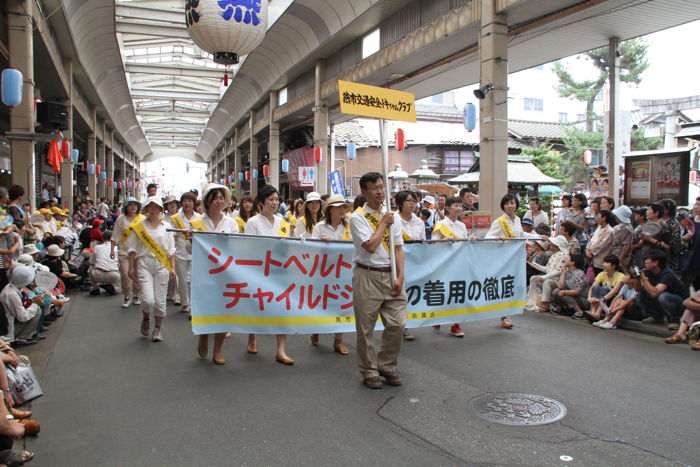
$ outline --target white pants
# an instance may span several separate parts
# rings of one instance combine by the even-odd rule
[[[142,311],[149,315],[154,312],[156,317],[166,317],[166,298],[169,276],[169,272],[156,258],[146,256],[138,259],[137,272],[138,281],[140,285],[140,298],[142,305]]]
[[[120,271],[105,271],[97,269],[94,266],[89,269],[89,275],[91,280],[91,284],[93,289],[98,289],[101,284],[103,285],[110,284],[116,288],[120,287]]]
[[[192,260],[184,260],[177,258],[176,261],[176,271],[179,295],[181,303],[183,307],[190,307],[190,294],[191,272]]]

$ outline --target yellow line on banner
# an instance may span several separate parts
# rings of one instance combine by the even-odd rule
[[[192,316],[192,326],[227,324],[261,326],[292,326],[315,325],[348,324],[355,323],[355,315],[341,316],[301,316],[279,317],[253,316],[223,315],[208,315],[204,316]],[[407,319],[412,320],[428,319],[486,313],[514,308],[521,308],[525,306],[525,301],[512,301],[503,303],[477,307],[448,309],[432,311],[418,312],[412,311],[407,314]]]

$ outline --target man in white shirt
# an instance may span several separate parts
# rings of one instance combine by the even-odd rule
[[[353,272],[353,299],[356,322],[358,365],[366,386],[371,389],[382,389],[381,375],[392,387],[403,384],[396,370],[406,319],[406,311],[407,299],[404,287],[404,258],[402,233],[399,223],[394,223],[394,215],[382,205],[385,199],[383,175],[371,171],[360,178],[361,193],[366,197],[367,202],[351,216],[350,225],[355,251],[353,260],[355,264]],[[379,314],[385,326],[382,336],[379,352],[374,352],[373,333],[377,320]],[[397,279],[392,281],[389,251],[390,245],[389,234],[394,238],[394,253],[396,264]]]
[[[111,212],[109,206],[106,201],[106,198],[102,197],[101,199],[100,197],[100,202],[97,208],[98,217],[102,219],[102,220],[106,220],[110,218],[111,214]]]
[[[119,263],[116,255],[111,255],[111,243],[112,231],[109,230],[102,233],[103,241],[94,246],[90,261],[91,266],[89,270],[89,274],[91,281],[91,288],[90,295],[100,295],[100,286],[102,286],[109,295],[114,295],[117,293],[116,288],[120,286],[120,282]]]

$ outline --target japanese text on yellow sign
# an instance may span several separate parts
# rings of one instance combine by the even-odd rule
[[[411,122],[416,122],[415,98],[412,93],[338,80],[341,113],[372,117],[381,119]]]

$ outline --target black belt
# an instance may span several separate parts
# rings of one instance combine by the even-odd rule
[[[356,263],[356,266],[362,269],[365,269],[370,271],[379,272],[391,272],[391,267],[380,267],[368,266],[360,263]]]

